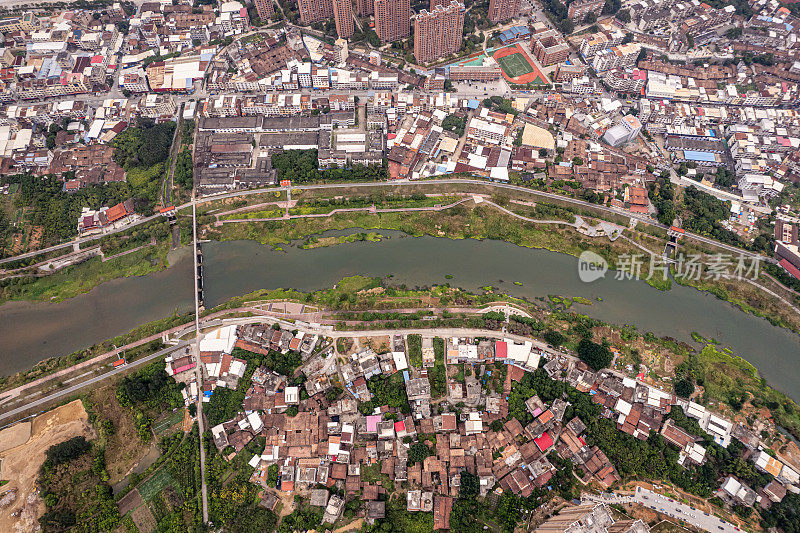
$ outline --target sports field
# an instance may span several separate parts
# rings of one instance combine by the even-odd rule
[[[513,53],[513,54],[498,58],[498,62],[502,70],[510,77],[515,78],[531,73],[534,69],[532,67],[521,53]]]
[[[519,43],[495,50],[491,56],[496,60],[501,68],[502,75],[507,81],[513,84],[519,84],[538,83],[545,84],[550,82],[541,71],[538,66],[529,56]]]

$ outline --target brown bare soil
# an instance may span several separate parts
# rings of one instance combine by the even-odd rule
[[[31,436],[31,421],[24,421],[0,431],[0,454],[11,449],[24,444],[28,441]]]
[[[360,346],[365,347],[370,347],[375,351],[379,353],[389,351],[391,344],[391,339],[387,336],[379,336],[375,337],[360,337],[359,342]]]
[[[118,505],[117,503],[120,516],[123,516],[137,507],[144,505],[144,502],[139,493],[138,490],[134,489],[119,500]]]
[[[43,226],[31,226],[31,232],[29,238],[27,249],[30,250],[37,250],[41,247],[41,243],[43,232]]]
[[[156,530],[157,523],[148,506],[145,505],[141,505],[132,512],[131,517],[141,533],[150,533]]]
[[[10,481],[2,489],[3,494],[14,489],[17,497],[8,507],[0,509],[0,532],[22,532],[33,531],[38,528],[37,520],[44,511],[44,504],[36,493],[35,484],[39,470],[45,459],[47,450],[54,445],[80,435],[90,438],[94,437],[94,432],[88,422],[88,416],[80,400],[76,400],[39,416],[33,419],[31,437],[26,443],[1,453],[2,465],[1,479]]]

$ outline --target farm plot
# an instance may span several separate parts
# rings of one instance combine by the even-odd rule
[[[184,418],[184,409],[180,409],[173,413],[172,413],[165,418],[153,424],[153,429],[156,435],[160,435],[165,432],[172,427],[182,422]]]
[[[167,470],[162,468],[158,470],[146,481],[139,486],[138,490],[143,500],[149,502],[156,496],[166,487],[175,483],[175,481]]]

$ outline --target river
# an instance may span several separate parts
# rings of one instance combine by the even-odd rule
[[[800,351],[800,336],[745,313],[707,293],[675,284],[670,291],[661,292],[640,281],[619,281],[611,274],[588,285],[577,278],[577,258],[548,251],[524,248],[498,241],[458,240],[429,237],[413,237],[382,231],[392,237],[377,243],[357,242],[306,251],[289,245],[283,253],[251,241],[211,242],[203,245],[205,271],[206,305],[212,308],[230,298],[262,288],[293,288],[304,291],[329,287],[349,275],[392,276],[392,283],[411,287],[446,283],[476,292],[484,285],[493,285],[510,294],[531,299],[551,294],[586,297],[594,301],[592,305],[574,304],[573,309],[611,324],[634,324],[639,330],[691,342],[691,331],[715,339],[752,363],[771,385],[800,401],[800,366],[796,360]],[[65,354],[127,331],[143,323],[192,308],[191,255],[178,252],[170,269],[142,277],[119,279],[104,284],[85,294],[60,303],[11,302],[0,306],[0,373],[8,374],[28,368],[46,357]]]

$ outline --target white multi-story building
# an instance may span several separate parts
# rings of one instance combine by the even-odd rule
[[[494,144],[499,144],[503,142],[507,136],[508,131],[507,127],[497,123],[487,121],[477,117],[473,117],[468,124],[468,137]]]
[[[634,66],[642,47],[637,43],[629,43],[627,44],[618,46],[598,51],[594,57],[592,65],[595,71],[600,72],[615,68],[624,68]]]

